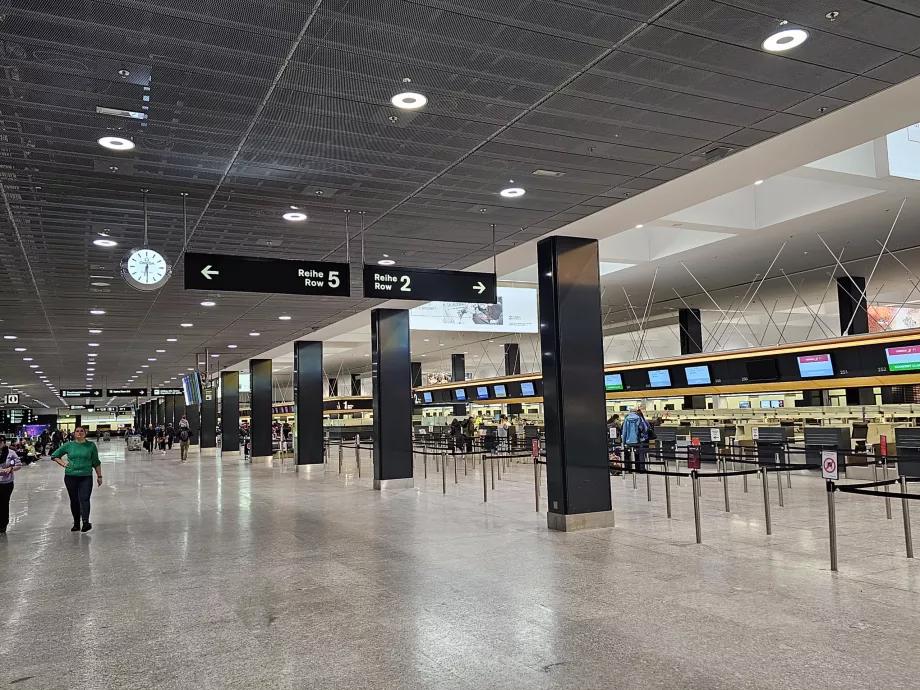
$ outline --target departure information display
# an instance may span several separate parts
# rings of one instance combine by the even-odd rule
[[[622,378],[621,374],[605,374],[605,390],[609,392],[612,391],[619,391],[624,389]]]
[[[481,400],[487,399],[489,398],[488,387],[486,386],[477,386],[477,398]]]
[[[670,387],[671,383],[669,371],[666,368],[661,370],[650,370],[648,373],[650,387],[659,388]]]
[[[432,401],[432,394],[429,392],[423,392],[423,399],[425,403],[431,403]]]
[[[521,385],[521,392],[522,396],[531,396],[535,395],[534,386],[532,382],[523,382]]]
[[[507,397],[507,394],[505,385],[494,385],[495,398],[503,398]]]
[[[920,369],[920,345],[905,346],[889,348],[885,349],[889,371],[903,371]]]
[[[686,378],[688,385],[707,385],[711,384],[710,372],[708,366],[701,366],[685,367]]]
[[[822,377],[834,376],[834,370],[830,354],[816,354],[816,355],[797,356],[799,372],[803,378]]]
[[[454,394],[455,400],[460,401],[466,401],[466,393],[465,389],[459,388],[461,389],[455,389]]]

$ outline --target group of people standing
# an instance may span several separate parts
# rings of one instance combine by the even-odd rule
[[[179,442],[181,454],[181,462],[186,462],[191,438],[190,426],[187,418],[184,414],[180,419],[178,431],[169,423],[155,427],[151,423],[142,433],[144,447],[148,454],[152,454],[157,447],[165,455],[167,450],[171,450],[175,441]]]
[[[79,426],[73,430],[73,439],[61,442],[51,453],[52,460],[64,469],[64,484],[68,494],[73,521],[72,531],[88,532],[93,528],[90,519],[90,500],[93,488],[93,474],[96,474],[96,486],[101,486],[103,480],[101,466],[96,445],[86,439],[86,428]],[[23,463],[18,454],[9,446],[6,437],[0,437],[0,533],[5,533],[9,523],[9,506],[14,487],[14,474],[22,468]]]

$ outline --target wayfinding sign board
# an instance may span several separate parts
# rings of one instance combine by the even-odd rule
[[[10,394],[6,395],[0,396],[0,404],[9,405],[14,405],[19,404],[19,399],[20,399],[18,394]]]
[[[479,273],[430,269],[404,268],[392,266],[364,265],[364,298],[396,299],[493,304],[497,303],[497,279],[495,273]]]
[[[103,389],[62,389],[60,398],[99,398],[103,397]]]
[[[286,294],[312,296],[350,296],[350,266],[344,263],[272,259],[197,253],[186,253],[184,257],[185,289]]]
[[[148,388],[124,388],[120,389],[114,388],[107,388],[107,395],[110,397],[144,397],[148,395]]]
[[[183,395],[183,390],[180,388],[153,388],[153,395],[157,396]]]

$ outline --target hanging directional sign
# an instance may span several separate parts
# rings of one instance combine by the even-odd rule
[[[103,397],[103,389],[61,389],[61,398],[99,398]]]
[[[14,405],[19,404],[19,394],[10,394],[6,395],[0,396],[0,404],[5,404]]]
[[[183,395],[183,390],[180,388],[153,388],[153,395],[156,396]]]
[[[272,259],[197,253],[186,253],[184,259],[185,289],[204,290],[219,292],[227,291],[318,296],[350,296],[350,265],[343,263]]]
[[[497,303],[497,280],[495,274],[385,266],[364,265],[364,297],[371,298],[458,302],[493,304]]]
[[[107,388],[107,395],[110,397],[144,397],[148,395],[148,388],[127,388],[119,389]]]

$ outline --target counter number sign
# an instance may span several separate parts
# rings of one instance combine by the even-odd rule
[[[824,450],[821,455],[822,469],[822,475],[824,479],[835,480],[839,479],[838,464],[838,456],[836,451],[830,450]]]

